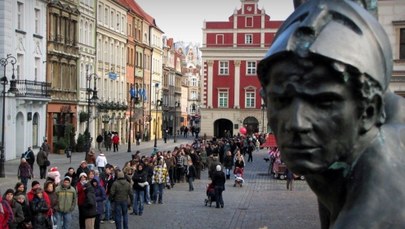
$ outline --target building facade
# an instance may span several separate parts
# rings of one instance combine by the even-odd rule
[[[273,40],[275,34],[283,21],[274,21],[270,20],[270,16],[266,14],[264,9],[258,9],[258,0],[241,0],[241,8],[235,11],[228,21],[216,22],[204,21],[203,32],[202,56],[203,66],[203,89],[201,109],[201,135],[206,134],[210,136],[222,137],[228,134],[235,135],[239,133],[239,128],[245,127],[249,134],[262,131],[267,132],[267,123],[264,119],[264,109],[262,109],[262,100],[260,94],[261,87],[257,77],[256,69],[258,63],[264,56]]]
[[[46,82],[46,78],[45,74],[46,70],[46,11],[47,1],[39,0],[5,0],[0,3],[0,13],[2,20],[0,20],[0,45],[1,71],[6,67],[5,71],[7,80],[5,87],[5,97],[2,96],[0,102],[3,108],[3,98],[5,102],[5,109],[0,112],[0,120],[4,119],[5,126],[3,128],[4,132],[0,133],[4,135],[4,155],[6,160],[18,158],[31,146],[36,152],[46,136],[46,108],[47,104],[50,100],[50,84]],[[3,93],[3,86],[0,89]]]

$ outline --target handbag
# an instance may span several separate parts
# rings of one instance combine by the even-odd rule
[[[50,166],[50,162],[47,158],[44,163],[45,166]]]

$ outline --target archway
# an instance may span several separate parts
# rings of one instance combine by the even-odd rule
[[[16,144],[16,156],[18,159],[20,155],[24,153],[26,149],[24,148],[25,146],[25,139],[24,122],[24,118],[23,113],[19,112],[16,117],[16,134],[15,139],[18,139],[18,144]]]
[[[233,136],[233,125],[231,121],[227,119],[219,119],[214,122],[214,136],[219,137],[217,138],[225,137],[227,133],[229,133],[228,136]]]
[[[250,117],[246,117],[243,122],[243,126],[247,129],[247,135],[259,132],[259,122],[255,117],[249,116]]]

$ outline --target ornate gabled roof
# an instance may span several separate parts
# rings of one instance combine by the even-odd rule
[[[155,19],[143,10],[143,9],[136,1],[132,0],[118,0],[119,3],[133,12],[144,18],[149,24],[150,25],[162,32],[163,32],[157,25]]]

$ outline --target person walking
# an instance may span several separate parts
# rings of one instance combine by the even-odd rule
[[[103,141],[103,137],[100,133],[96,138],[96,141],[98,145],[98,150],[101,150],[101,145]]]
[[[287,183],[286,184],[287,190],[292,191],[293,189],[294,175],[292,171],[290,169],[286,168],[286,179]]]
[[[234,161],[231,151],[227,151],[224,161],[224,165],[226,172],[226,179],[230,179],[231,172],[234,164]]]
[[[105,155],[100,151],[100,154],[97,156],[96,160],[95,164],[96,162],[96,167],[97,167],[100,174],[104,172],[105,165],[107,165],[107,159]]]
[[[220,208],[219,207],[223,208],[224,206],[224,202],[223,200],[222,193],[225,189],[225,184],[226,180],[225,178],[225,174],[222,170],[222,166],[221,165],[217,165],[216,167],[216,171],[213,173],[212,177],[212,181],[215,191],[216,204],[216,208]]]
[[[25,158],[21,158],[21,161],[18,170],[17,176],[21,181],[24,185],[26,191],[27,190],[27,186],[28,180],[32,178],[33,177],[31,168],[28,162],[27,162]]]
[[[41,146],[40,149],[37,155],[37,159],[36,160],[39,167],[40,173],[40,179],[45,179],[46,177],[47,166],[49,166],[50,165],[48,159],[48,153],[46,151],[45,152]]]
[[[128,201],[133,202],[133,197],[132,188],[129,182],[125,178],[125,174],[120,170],[117,174],[117,180],[113,184],[111,188],[110,193],[109,199],[114,202],[115,208],[115,223],[117,229],[128,229]]]
[[[71,177],[67,176],[65,176],[62,184],[56,187],[55,193],[57,197],[57,203],[55,207],[56,216],[57,222],[57,228],[60,229],[69,229],[72,222],[72,212],[74,211],[76,204],[76,192],[75,188],[71,186]]]
[[[46,139],[45,139],[41,146],[41,147],[49,156],[50,151],[50,147]]]
[[[27,159],[26,160],[31,167],[31,172],[33,176],[33,166],[35,161],[35,157],[34,153],[31,148],[32,147],[28,147],[27,151],[23,153],[21,158]]]
[[[186,167],[186,173],[185,171],[186,176],[189,186],[189,191],[194,191],[193,182],[196,176],[196,170],[194,165],[193,164],[192,160],[188,160],[188,163]]]
[[[137,168],[132,177],[134,194],[133,205],[133,211],[130,215],[140,215],[140,217],[143,213],[144,207],[145,194],[146,186],[148,185],[147,178],[147,173],[148,172],[143,169],[143,165],[144,164],[140,163],[137,166]]]
[[[113,152],[118,152],[118,146],[120,138],[119,137],[117,132],[112,138],[113,148]]]
[[[163,190],[165,186],[166,185],[170,186],[170,183],[167,169],[166,168],[163,164],[164,164],[164,160],[162,157],[158,157],[157,161],[157,165],[155,166],[153,170],[152,183],[154,186],[153,191],[154,189],[153,196],[153,202],[155,205],[157,200],[159,204],[163,204]]]

